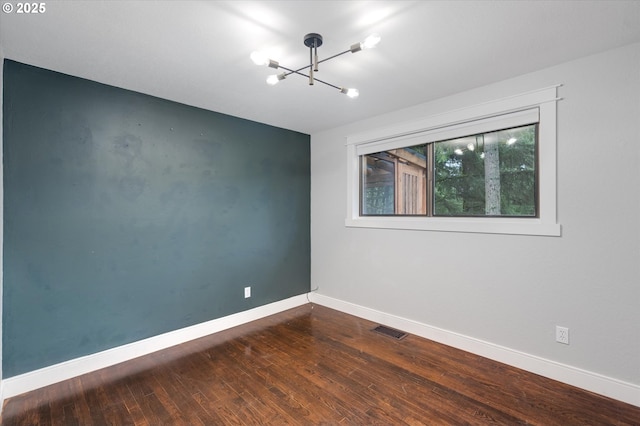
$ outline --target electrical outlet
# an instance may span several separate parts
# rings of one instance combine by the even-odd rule
[[[251,296],[251,287],[245,287],[244,290],[244,297],[246,298],[250,298]]]
[[[560,343],[569,345],[569,328],[566,327],[556,326],[556,341]]]

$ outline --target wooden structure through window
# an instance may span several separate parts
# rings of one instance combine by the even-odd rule
[[[363,187],[368,200],[363,200],[363,204],[368,203],[369,206],[378,206],[383,205],[385,200],[375,200],[376,196],[384,197],[389,201],[393,200],[394,205],[393,210],[374,207],[370,207],[371,212],[365,209],[364,214],[427,215],[427,168],[426,157],[412,149],[402,148],[365,156],[366,176],[363,176]],[[371,191],[371,189],[379,189],[384,186],[392,187],[394,191]]]

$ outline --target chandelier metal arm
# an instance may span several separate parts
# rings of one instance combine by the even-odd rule
[[[307,78],[310,76],[308,75],[300,72],[300,71],[310,67],[309,65],[305,67],[295,70],[290,69],[281,65],[278,67],[288,71],[288,72],[283,75],[287,76],[293,74],[297,74]],[[341,90],[342,88],[314,77],[314,81],[317,81],[334,88]]]
[[[329,57],[319,61],[318,62],[319,65],[321,63],[337,57],[347,53],[351,52],[351,50],[348,50],[344,51]]]
[[[316,77],[314,77],[314,80],[318,82],[322,83],[333,88],[340,90],[342,90],[342,87],[337,86],[319,79]]]
[[[297,70],[295,70],[279,65],[279,68],[281,68],[288,71],[289,72],[285,73],[284,74],[285,77],[292,74],[297,74],[306,77],[310,77],[308,76],[309,75],[299,72],[305,69],[310,68],[310,66],[308,65],[304,67]]]
[[[294,73],[302,75],[306,77],[308,77],[309,76],[305,74],[301,74],[300,71],[304,70],[311,67],[311,65],[307,65],[296,70],[293,70],[283,66],[278,63],[278,67],[286,70],[290,72],[285,73],[285,76],[287,76]],[[332,56],[318,61],[317,64],[319,64],[347,53],[351,52],[351,50],[347,50],[342,52],[341,52]]]

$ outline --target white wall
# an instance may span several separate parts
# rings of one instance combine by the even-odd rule
[[[319,287],[319,294],[461,334],[634,385],[640,384],[640,43],[621,48],[385,115],[311,136],[312,173],[312,288]],[[346,207],[346,136],[549,86],[560,83],[558,106],[558,219],[562,227],[562,237],[546,237],[349,228],[344,226]],[[571,344],[567,346],[555,342],[555,325],[570,327]],[[365,93],[356,102],[367,102]]]

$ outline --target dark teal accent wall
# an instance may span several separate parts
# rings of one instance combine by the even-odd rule
[[[4,378],[256,307],[310,291],[310,136],[189,106],[6,60],[4,64],[4,246],[3,371]],[[244,299],[244,286],[252,286],[252,298]]]

